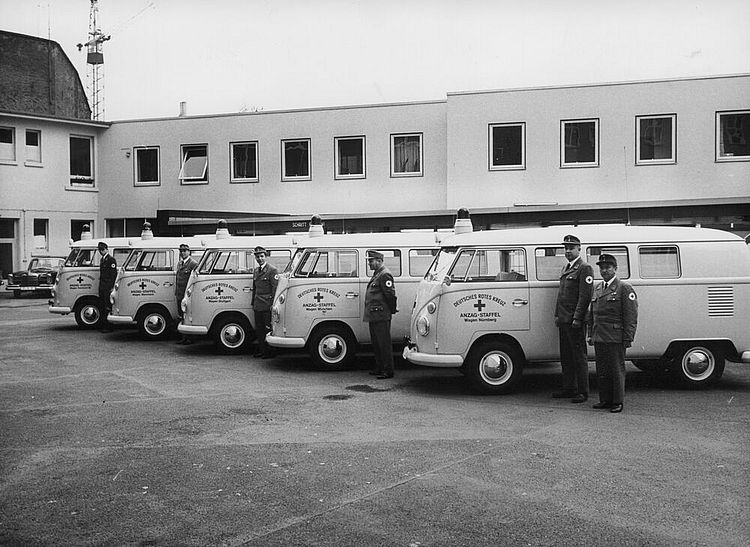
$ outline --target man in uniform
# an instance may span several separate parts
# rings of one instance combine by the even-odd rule
[[[366,290],[365,303],[363,320],[369,323],[369,330],[375,358],[375,368],[369,373],[375,375],[379,379],[394,378],[393,350],[390,330],[392,315],[397,312],[397,302],[393,277],[390,271],[383,265],[384,256],[381,252],[374,250],[367,250],[368,267],[374,271]]]
[[[555,315],[555,323],[559,330],[560,357],[562,372],[562,391],[553,393],[552,398],[571,398],[572,403],[584,403],[588,398],[588,369],[585,330],[586,313],[591,300],[593,285],[593,268],[580,257],[581,245],[579,238],[573,235],[565,235],[563,242],[568,263],[561,272]]]
[[[267,334],[271,329],[271,308],[278,283],[279,276],[276,268],[267,262],[267,250],[258,245],[254,250],[255,257],[258,267],[254,269],[252,298],[251,303],[254,310],[255,330],[258,342],[258,348],[253,357],[270,358],[274,356],[266,343]]]
[[[623,408],[625,381],[625,350],[632,345],[637,327],[638,304],[636,295],[632,286],[616,277],[617,259],[609,254],[601,254],[597,262],[603,281],[597,285],[591,300],[590,311],[587,322],[590,328],[589,341],[595,349],[599,396],[599,402],[592,406],[597,409],[610,409],[610,412],[619,413]]]
[[[179,244],[179,254],[180,258],[178,264],[176,272],[175,289],[175,297],[177,302],[178,316],[181,321],[183,319],[182,302],[191,273],[197,267],[197,263],[191,256],[191,250],[188,244]],[[192,339],[186,335],[182,335],[177,344],[181,344],[185,345],[192,344]]]
[[[114,286],[117,273],[117,265],[115,260],[109,253],[107,243],[99,241],[97,247],[101,257],[99,266],[100,270],[99,289],[98,291],[100,303],[102,332],[113,332],[108,320],[108,316],[112,308],[110,294]]]

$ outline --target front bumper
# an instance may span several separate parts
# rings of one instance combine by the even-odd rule
[[[42,291],[47,292],[52,290],[53,286],[50,285],[25,286],[14,284],[7,284],[4,290],[13,291],[34,292],[38,291]]]
[[[403,351],[403,358],[410,362],[418,365],[442,368],[457,368],[463,365],[463,358],[459,355],[446,355],[430,354],[419,352],[417,348],[406,346]]]
[[[65,315],[70,314],[73,310],[69,307],[57,307],[53,306],[51,302],[49,302],[49,312],[51,313]]]
[[[750,350],[746,350],[748,351],[743,351],[740,355],[740,362],[745,363],[750,363]]]
[[[186,325],[181,322],[177,327],[177,331],[182,334],[189,335],[203,336],[207,335],[209,331],[208,327],[204,326],[198,326]]]
[[[115,324],[134,324],[136,319],[132,318],[134,317],[109,314],[107,318],[108,321]]]
[[[302,338],[284,337],[278,336],[268,335],[265,342],[274,347],[291,348],[304,348],[306,344],[306,340]]]

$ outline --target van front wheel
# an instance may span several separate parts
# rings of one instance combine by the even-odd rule
[[[355,342],[351,334],[345,328],[334,326],[327,326],[318,330],[311,339],[309,343],[309,352],[316,368],[323,370],[340,370],[346,367],[353,358],[355,351]]]
[[[505,394],[513,391],[521,378],[523,365],[523,358],[519,350],[514,346],[503,341],[495,340],[487,340],[477,344],[470,352],[463,367],[466,375],[473,388],[484,394]]]
[[[171,317],[166,310],[162,308],[154,307],[146,310],[140,313],[136,320],[137,326],[142,339],[149,340],[160,340],[165,338],[169,333],[171,326]]]
[[[249,345],[252,340],[252,330],[248,321],[243,317],[228,317],[221,320],[215,327],[213,331],[214,342],[219,351],[228,355],[234,355],[246,352]]]
[[[718,381],[722,375],[725,367],[725,357],[710,346],[690,345],[683,345],[673,359],[670,367],[672,372],[681,383],[687,387],[700,388],[712,385]]]

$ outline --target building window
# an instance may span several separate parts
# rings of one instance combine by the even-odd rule
[[[15,141],[15,129],[11,127],[0,127],[0,161],[7,162],[16,162]]]
[[[750,111],[734,111],[730,112],[716,112],[716,161],[745,161],[750,160]]]
[[[37,130],[26,130],[25,137],[25,143],[26,163],[39,164],[42,162],[41,156],[41,132]]]
[[[301,140],[282,140],[282,181],[298,181],[311,180],[311,173],[310,148],[311,144],[310,139],[303,139]]]
[[[422,133],[416,133],[414,134],[391,134],[391,177],[418,176],[423,176],[423,164]]]
[[[365,178],[365,137],[360,136],[356,137],[339,137],[335,138],[335,179],[358,179]]]
[[[145,222],[149,222],[152,226],[156,226],[156,219],[136,218],[114,218],[112,219],[106,219],[106,231],[107,237],[139,237],[143,230],[143,226]]]
[[[525,123],[506,123],[504,124],[491,124],[489,127],[489,170],[500,170],[525,169]]]
[[[258,146],[256,141],[250,142],[242,142],[230,143],[231,169],[231,177],[230,182],[234,183],[239,182],[258,182]]]
[[[644,116],[636,116],[636,165],[660,164],[671,164],[676,163],[676,115]]]
[[[159,171],[159,147],[134,147],[135,174],[135,186],[151,186],[160,184]]]
[[[34,250],[48,250],[48,235],[49,219],[35,218],[33,221],[34,239]]]
[[[74,219],[70,221],[70,236],[73,241],[77,241],[81,240],[82,234],[84,231],[88,232],[92,237],[94,233],[94,220],[78,220]]]
[[[599,124],[599,119],[588,119],[584,120],[561,120],[561,167],[597,167],[599,163],[599,138],[598,134]]]
[[[199,144],[197,145],[181,145],[182,164],[179,174],[179,178],[182,184],[208,184],[208,144]]]
[[[93,165],[93,138],[82,136],[70,136],[70,176],[71,184],[91,186],[94,182]]]

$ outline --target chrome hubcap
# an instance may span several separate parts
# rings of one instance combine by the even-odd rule
[[[346,345],[344,341],[341,337],[334,335],[323,337],[319,344],[318,353],[323,360],[330,363],[335,363],[341,360],[346,353]]]
[[[227,325],[222,329],[221,338],[225,346],[233,348],[240,346],[244,342],[245,336],[244,330],[237,325],[231,324],[232,325]]]
[[[498,351],[494,351],[484,355],[480,362],[479,372],[483,380],[487,383],[493,385],[501,385],[509,380],[513,372],[513,364],[512,360],[506,353]]]
[[[697,381],[705,380],[713,374],[715,367],[715,361],[712,353],[708,350],[704,348],[694,348],[684,354],[682,361],[682,370],[686,377],[692,380]]]
[[[158,335],[162,333],[166,327],[166,321],[161,315],[155,314],[147,317],[144,322],[144,327],[147,333],[151,335]]]

